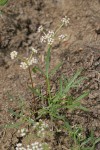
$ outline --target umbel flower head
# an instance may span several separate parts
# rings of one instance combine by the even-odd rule
[[[18,52],[14,51],[13,50],[10,54],[12,60],[17,57]]]
[[[49,44],[47,45],[52,45],[54,41],[54,33],[55,35],[54,31],[48,31],[47,35],[45,32],[44,36],[42,36],[40,40],[42,44],[44,41],[44,43],[47,42]]]
[[[23,57],[25,58],[21,58],[22,60],[21,64],[20,62],[20,66],[22,69],[26,69],[30,66],[37,63],[37,61],[38,63],[37,58],[33,57],[34,53],[37,53],[37,50],[32,47],[31,46],[32,53],[31,51],[31,56],[27,58]],[[19,52],[14,51],[10,53],[11,59],[13,59],[17,57],[18,53]]]
[[[67,35],[62,34],[58,36],[59,40],[61,40],[65,41],[67,37]]]
[[[38,62],[36,58],[34,57],[30,58],[26,58],[26,60],[20,63],[20,66],[22,69],[26,69],[30,66],[37,63]]]
[[[21,68],[23,69],[27,69],[28,67],[28,66],[25,62],[21,62],[20,65]]]
[[[66,15],[63,19],[62,17],[62,21],[61,19],[63,25],[67,26],[69,23],[70,17],[69,19]]]
[[[40,42],[43,43],[47,43],[48,45],[52,45],[54,43],[54,39],[57,34],[61,28],[65,25],[66,27],[69,23],[69,19],[70,20],[66,15],[65,17],[61,19],[61,23],[62,22],[60,26],[54,31],[56,32],[52,31],[53,30],[46,32],[48,33],[44,32],[43,26],[41,26],[38,28],[38,32],[41,32],[41,30],[43,34],[41,38],[40,37]],[[59,40],[64,40],[62,41],[66,40],[67,35],[61,35],[57,38],[59,38]]]

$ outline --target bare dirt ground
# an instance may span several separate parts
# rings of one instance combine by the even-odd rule
[[[62,44],[59,42],[55,43],[52,52],[53,53],[52,60],[52,67],[60,61],[64,61],[61,72],[58,72],[58,76],[62,73],[68,76],[72,75],[76,70],[82,67],[84,70],[82,75],[87,77],[87,80],[82,84],[80,88],[80,92],[89,89],[90,93],[88,97],[82,102],[90,111],[90,113],[80,112],[76,112],[73,114],[66,115],[73,124],[81,124],[88,132],[92,127],[95,132],[95,136],[100,137],[100,74],[100,0],[37,0],[9,0],[9,3],[5,6],[1,8],[3,12],[2,16],[0,16],[0,113],[0,120],[1,126],[11,121],[10,117],[7,110],[11,107],[16,108],[16,102],[10,102],[8,96],[9,94],[16,98],[19,95],[25,99],[27,103],[31,101],[32,97],[27,87],[27,83],[29,79],[27,72],[22,70],[19,66],[18,62],[10,60],[10,52],[14,50],[22,53],[26,52],[29,47],[33,46],[39,51],[40,57],[39,63],[43,65],[41,61],[41,55],[44,55],[45,51],[44,46],[40,43],[39,38],[40,38],[37,32],[38,27],[41,25],[45,26],[48,30],[56,28],[60,21],[63,16],[67,15],[70,19],[70,23],[67,29],[64,27],[63,32],[68,34],[70,38],[67,43]],[[11,131],[5,131],[2,129],[0,133],[1,135],[1,139],[0,150],[13,150],[14,146],[18,139],[17,139],[15,130]],[[63,150],[63,147],[58,148],[56,142],[53,150]],[[66,147],[67,143],[62,141],[62,145]],[[96,150],[100,150],[100,144],[98,144]],[[37,76],[35,80],[36,82],[40,82]],[[54,80],[55,83],[56,76]]]

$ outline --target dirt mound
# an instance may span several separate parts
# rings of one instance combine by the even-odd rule
[[[100,98],[100,37],[100,0],[69,0],[22,0],[10,1],[6,6],[0,8],[2,11],[0,18],[0,96],[1,114],[0,121],[2,125],[9,122],[11,118],[8,116],[7,109],[13,105],[13,107],[16,107],[16,102],[9,103],[8,97],[9,93],[16,97],[20,95],[26,99],[27,101],[31,101],[32,97],[30,92],[28,92],[27,83],[28,79],[29,80],[27,71],[23,71],[19,68],[19,64],[14,61],[12,62],[10,58],[10,52],[14,50],[22,53],[26,52],[32,46],[36,48],[39,51],[40,55],[44,55],[45,51],[44,46],[40,42],[40,37],[37,30],[40,25],[44,26],[46,30],[55,29],[59,23],[62,17],[66,15],[70,18],[70,24],[67,29],[65,28],[63,29],[63,33],[67,33],[69,37],[68,42],[62,44],[58,42],[54,44],[53,50],[52,67],[58,62],[62,60],[64,61],[62,68],[62,73],[69,76],[74,72],[82,66],[84,70],[83,75],[87,77],[87,79],[80,88],[80,92],[82,90],[90,89],[90,93],[88,98],[82,103],[86,106],[91,110],[91,114],[82,113],[78,112],[74,113],[71,117],[73,123],[81,123],[88,131],[92,126],[95,131],[95,135],[98,137],[100,134],[100,129],[99,131],[100,123],[99,119],[100,111],[100,104],[99,106]],[[4,132],[2,129],[1,134],[1,150],[14,150],[14,144],[18,140],[15,135],[14,139],[15,131],[11,132]],[[55,147],[54,149],[60,150],[64,148]],[[36,82],[39,82],[38,76]],[[100,150],[100,144],[97,149]],[[40,65],[42,63],[40,59]]]

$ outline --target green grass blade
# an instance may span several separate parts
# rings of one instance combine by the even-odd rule
[[[93,143],[93,148],[92,146],[93,150],[94,150],[96,144],[100,142],[100,137],[94,140],[96,141]]]
[[[88,96],[89,92],[86,92],[82,94],[82,95],[75,99],[75,102],[74,100],[73,104],[80,101],[81,100],[87,96]]]
[[[29,88],[35,95],[40,97],[40,99],[41,97],[43,101],[44,97],[37,89],[36,89],[29,86]]]
[[[83,80],[88,79],[85,77],[81,77],[80,79],[76,80],[72,86],[73,87],[78,87],[79,85],[80,84],[81,84]]]
[[[91,141],[91,137],[89,137],[89,138],[84,140],[81,144],[81,147],[85,146],[87,144]]]
[[[41,68],[36,66],[31,70],[35,73],[37,73],[38,70],[42,75],[46,76],[45,75],[45,74]]]
[[[12,115],[17,117],[21,117],[21,113],[19,113],[19,114],[15,112],[11,109],[8,109],[8,112],[12,114]]]
[[[43,116],[47,114],[48,114],[49,110],[48,111],[48,107],[45,107],[38,110],[38,117],[36,119],[42,118],[40,117]]]
[[[50,75],[51,76],[55,74],[58,69],[62,66],[62,63],[59,63],[55,68],[51,70]]]
[[[69,123],[69,122],[66,121],[64,124],[64,126],[69,130],[67,131],[72,132],[72,129]]]
[[[22,123],[23,125],[25,121],[21,121],[13,124],[10,123],[6,125],[5,124],[5,128],[10,129],[15,128],[19,128],[20,125],[21,127]]]
[[[78,102],[77,103],[70,105],[66,106],[66,108],[73,110],[79,109],[85,111],[90,111],[88,109],[83,106]]]
[[[89,110],[85,107],[81,105],[77,108],[84,111],[89,112]]]
[[[64,93],[67,93],[70,89],[72,86],[74,82],[80,74],[82,70],[78,70],[80,71],[77,71],[75,75],[73,77],[68,83],[64,91]]]

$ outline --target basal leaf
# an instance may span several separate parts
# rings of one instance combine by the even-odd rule
[[[64,91],[64,93],[67,93],[73,85],[75,80],[77,79],[80,74],[82,70],[77,71],[76,73],[68,83]]]

